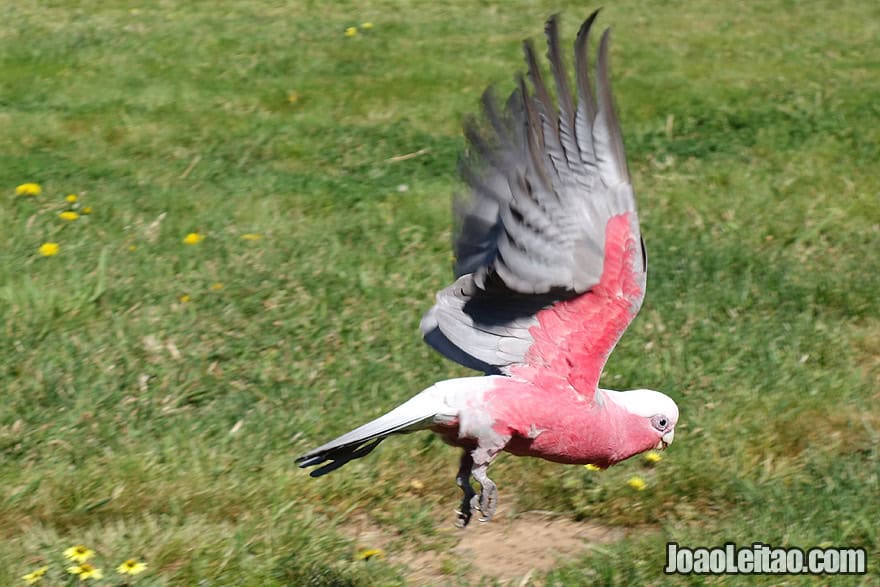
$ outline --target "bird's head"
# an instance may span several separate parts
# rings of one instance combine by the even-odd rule
[[[674,432],[679,416],[678,406],[671,398],[664,394],[653,390],[639,389],[620,392],[606,392],[611,400],[629,414],[626,435],[629,441],[627,457],[652,449],[663,450],[671,444],[674,438]]]

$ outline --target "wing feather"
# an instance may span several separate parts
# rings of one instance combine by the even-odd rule
[[[589,78],[588,44],[590,31],[599,11],[597,9],[586,19],[580,28],[574,45],[575,72],[578,91],[578,101],[575,124],[576,141],[579,149],[581,162],[589,169],[595,168],[595,155],[591,125],[595,118],[597,109]]]
[[[558,15],[553,15],[546,23],[545,30],[548,46],[548,55],[556,87],[557,98],[559,103],[558,126],[559,139],[565,154],[565,159],[569,171],[577,172],[579,166],[572,166],[571,158],[577,155],[578,149],[575,141],[574,128],[574,116],[575,108],[568,80],[560,45],[558,26]]]
[[[481,96],[485,123],[470,119],[464,127],[471,150],[460,167],[470,193],[456,198],[456,282],[438,293],[436,303],[422,320],[421,329],[426,341],[450,359],[488,373],[527,374],[536,369],[566,377],[580,388],[596,382],[605,360],[642,303],[646,268],[635,203],[611,89],[608,58],[609,34],[606,30],[599,43],[595,95],[589,80],[588,41],[597,10],[581,26],[574,44],[576,104],[573,98],[560,48],[558,18],[553,15],[545,25],[549,62],[558,101],[557,108],[544,81],[532,42],[523,43],[531,92],[523,76],[501,109],[489,89]]]
[[[608,47],[610,39],[610,30],[606,30],[601,37],[597,68],[598,111],[595,121],[593,131],[594,143],[598,143],[595,148],[601,175],[610,186],[616,183],[630,183],[630,177],[627,169],[622,137],[614,107],[608,68]]]

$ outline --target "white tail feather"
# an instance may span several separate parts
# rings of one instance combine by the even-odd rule
[[[351,460],[368,455],[383,439],[392,434],[402,434],[429,428],[435,424],[454,425],[458,421],[460,408],[464,406],[467,400],[485,388],[487,377],[469,377],[438,382],[391,411],[301,456],[296,461],[300,467],[313,466],[332,461],[310,473],[314,477],[321,476],[338,468]]]

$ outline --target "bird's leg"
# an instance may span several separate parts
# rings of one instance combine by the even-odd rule
[[[498,498],[498,493],[496,484],[490,480],[487,474],[488,467],[497,455],[501,448],[490,448],[477,446],[479,447],[472,452],[473,465],[471,469],[471,473],[475,479],[481,486],[481,492],[478,500],[474,498],[474,503],[481,512],[480,522],[488,522],[493,516],[497,508]]]
[[[498,494],[496,484],[488,478],[487,471],[489,466],[498,454],[506,445],[511,436],[493,434],[491,438],[478,440],[476,447],[470,450],[466,449],[461,458],[459,470],[456,477],[456,482],[463,492],[463,498],[460,510],[457,513],[457,527],[464,528],[470,521],[474,510],[479,510],[482,514],[480,518],[480,522],[488,522],[493,516],[497,508]],[[478,496],[469,482],[472,475],[481,485],[481,491]]]
[[[473,476],[481,484],[481,491],[478,499],[474,495],[474,504],[481,512],[480,522],[488,522],[493,516],[497,508],[498,496],[497,485],[487,477],[487,465],[482,466],[475,466],[472,471]]]
[[[469,450],[465,450],[462,455],[460,462],[460,466],[456,478],[456,483],[462,490],[464,495],[461,503],[460,510],[456,512],[457,516],[456,526],[463,529],[469,522],[472,516],[473,507],[472,500],[477,496],[471,484],[470,479],[474,462]]]

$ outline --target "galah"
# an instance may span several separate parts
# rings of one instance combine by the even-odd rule
[[[591,464],[604,468],[651,449],[663,450],[672,442],[680,411],[672,398],[646,388],[621,392],[598,388],[600,374],[611,351],[640,308],[645,293],[647,260],[609,79],[609,30],[604,31],[599,44],[594,93],[588,68],[588,39],[597,11],[582,24],[574,44],[575,84],[573,97],[560,47],[557,18],[552,16],[545,25],[549,61],[558,102],[556,107],[542,76],[532,43],[523,43],[531,90],[523,77],[504,105],[498,105],[489,89],[483,94],[484,128],[469,119],[464,128],[471,149],[460,167],[470,193],[456,201],[457,234],[454,241],[456,281],[438,293],[435,304],[423,317],[420,327],[425,341],[448,358],[485,374],[439,381],[387,413],[297,458],[300,468],[324,464],[310,474],[316,478],[369,453],[387,436],[427,429],[439,434],[448,444],[464,449],[455,481],[464,493],[456,522],[465,527],[477,509],[483,522],[493,518],[498,502],[496,485],[486,472],[501,451],[568,464]],[[471,476],[480,484],[479,496],[471,485]]]

